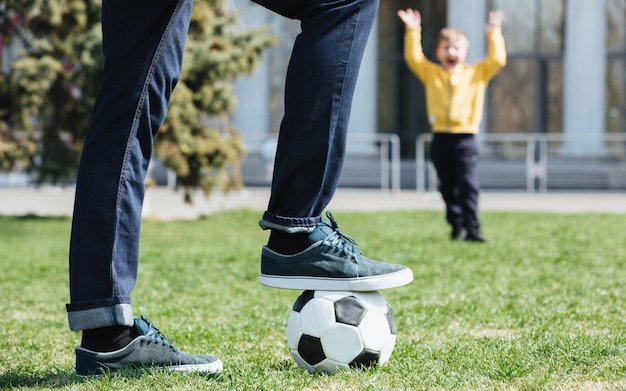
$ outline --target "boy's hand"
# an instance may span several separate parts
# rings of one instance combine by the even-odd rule
[[[407,27],[414,28],[418,28],[421,24],[421,16],[418,10],[413,10],[409,8],[405,10],[398,10],[397,14]]]
[[[488,17],[488,23],[486,27],[489,29],[492,28],[501,27],[504,22],[506,21],[506,17],[504,13],[503,12],[498,10],[493,10],[495,11],[490,11]]]

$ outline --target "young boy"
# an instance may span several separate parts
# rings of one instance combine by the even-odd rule
[[[431,159],[436,169],[439,180],[439,189],[446,205],[446,220],[452,227],[451,239],[484,242],[484,238],[480,231],[480,222],[478,218],[478,201],[479,185],[477,177],[478,152],[474,136],[478,132],[482,116],[485,91],[489,81],[506,63],[506,50],[501,28],[506,16],[500,11],[489,12],[487,31],[488,52],[486,58],[472,66],[465,63],[469,52],[469,40],[463,32],[457,29],[443,28],[440,33],[436,54],[439,64],[430,61],[424,55],[421,42],[421,17],[418,10],[398,10],[398,15],[406,27],[405,36],[404,55],[408,66],[422,82],[425,88],[427,111],[433,134],[433,140],[431,146]]]

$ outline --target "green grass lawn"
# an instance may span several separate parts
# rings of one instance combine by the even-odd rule
[[[86,380],[73,374],[74,349],[81,336],[68,330],[64,305],[68,300],[67,257],[70,219],[23,217],[0,217],[0,248],[2,271],[0,279],[0,388],[80,390],[421,390],[605,390],[626,389],[626,267],[625,216],[592,214],[572,215],[488,212],[481,215],[488,244],[450,242],[442,212],[406,211],[375,213],[334,213],[343,231],[356,239],[366,256],[406,264],[414,270],[415,280],[408,286],[382,292],[393,308],[398,328],[398,339],[390,362],[381,368],[326,375],[311,375],[299,369],[291,358],[286,344],[285,329],[290,307],[301,292],[266,288],[258,284],[260,249],[268,234],[258,228],[259,211],[240,210],[217,214],[192,222],[144,221],[138,286],[133,293],[135,315],[144,314],[184,351],[213,353],[224,361],[224,372],[216,377],[158,371],[130,371]]]

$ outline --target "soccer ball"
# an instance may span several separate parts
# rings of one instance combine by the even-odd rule
[[[396,323],[390,306],[382,295],[378,291],[361,292],[316,291],[307,290],[300,295],[294,304],[287,323],[287,340],[292,357],[300,367],[314,373],[318,371],[332,373],[338,370],[384,364],[388,361],[395,346],[396,334]]]

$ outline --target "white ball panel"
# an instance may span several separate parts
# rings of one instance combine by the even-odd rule
[[[385,346],[381,351],[379,361],[379,365],[382,365],[389,361],[389,360],[394,349],[395,344],[396,340],[396,335],[390,335],[388,343]]]
[[[359,331],[353,326],[342,324],[335,324],[333,327],[329,328],[325,334],[321,338],[322,346],[327,357],[343,363],[349,363],[364,349]]]
[[[292,310],[288,318],[287,327],[287,341],[290,349],[296,349],[301,335],[302,335],[302,331],[300,325],[300,314]]]
[[[315,291],[314,296],[316,298],[321,298],[334,302],[344,297],[353,295],[354,293],[355,292],[343,291]]]
[[[302,333],[317,337],[321,337],[328,328],[332,327],[335,322],[334,311],[334,307],[331,301],[316,298],[308,302],[302,309],[300,313],[300,325]]]
[[[385,316],[381,313],[369,311],[365,316],[358,328],[361,333],[363,341],[363,345],[370,350],[380,350],[388,344],[389,338],[391,335],[389,324]]]

